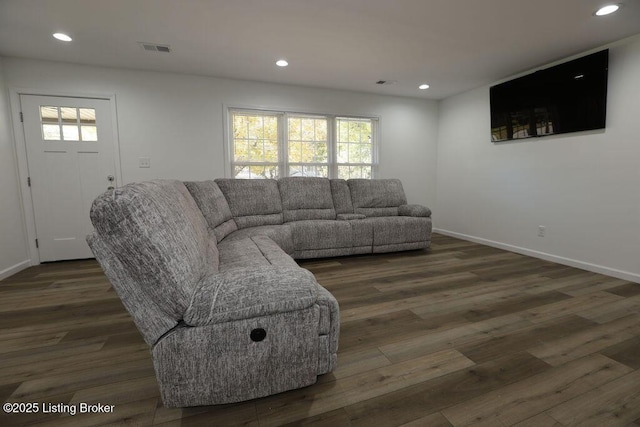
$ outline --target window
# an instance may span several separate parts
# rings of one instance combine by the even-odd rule
[[[229,109],[231,171],[234,178],[276,178],[286,176],[303,176],[337,178],[371,178],[375,176],[377,167],[375,134],[378,120],[369,118],[303,114],[282,112]]]
[[[96,116],[95,109],[91,108],[61,107],[53,106],[40,106],[40,113],[43,139],[46,141],[97,141],[97,137]]]
[[[288,171],[287,176],[308,176],[329,177],[329,158],[328,119],[324,117],[302,117],[290,116],[287,121],[288,123],[288,137],[287,141],[288,163]]]
[[[372,138],[372,121],[367,119],[337,118],[337,159],[338,177],[343,179],[356,178],[361,178],[372,179],[372,155],[373,151]]]
[[[243,113],[238,112],[233,114],[233,154],[232,171],[234,177],[241,178],[278,178],[279,174],[279,152],[278,123],[279,119],[278,115]]]

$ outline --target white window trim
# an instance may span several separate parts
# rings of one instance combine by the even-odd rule
[[[223,104],[223,136],[224,140],[223,151],[225,161],[224,168],[225,177],[233,179],[234,151],[232,132],[233,127],[232,120],[234,112],[278,115],[279,125],[278,145],[280,162],[278,166],[283,177],[287,175],[289,164],[285,145],[288,138],[287,127],[287,118],[293,116],[310,117],[314,116],[328,119],[328,169],[330,178],[338,176],[338,166],[335,149],[337,139],[336,118],[366,119],[376,123],[372,128],[372,164],[364,163],[359,164],[349,163],[348,166],[371,166],[371,179],[380,178],[379,174],[381,122],[381,117],[364,114],[343,114],[315,112],[302,110],[295,110],[276,108],[231,105]],[[262,165],[260,162],[254,165]],[[313,163],[310,165],[321,165]],[[265,163],[266,166],[272,163]]]

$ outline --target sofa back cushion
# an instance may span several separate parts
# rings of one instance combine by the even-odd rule
[[[343,179],[331,179],[330,184],[334,207],[336,211],[336,214],[353,214],[354,210],[349,187],[347,181]]]
[[[211,180],[199,182],[186,182],[184,183],[191,194],[206,220],[210,231],[215,236],[218,243],[229,234],[238,229],[226,199],[224,195],[216,183]]]
[[[359,179],[349,179],[348,184],[350,189],[352,201],[355,213],[359,214],[363,214],[368,217],[389,216],[398,216],[398,206],[406,204],[406,197],[400,180],[396,179],[379,179],[375,180]]]
[[[268,179],[260,180],[223,178],[215,180],[227,201],[234,219],[239,229],[256,226],[282,224],[283,220],[281,197],[276,180]]]
[[[157,180],[126,185],[104,193],[93,202],[90,215],[96,234],[125,270],[126,274],[135,285],[133,292],[139,294],[139,301],[147,300],[163,312],[156,315],[168,317],[176,321],[180,320],[189,303],[191,296],[202,277],[217,270],[217,249],[215,240],[209,237],[206,221],[187,189],[181,182]]]
[[[311,177],[289,177],[285,178],[281,178],[278,182],[282,202],[284,222],[318,219],[331,220],[336,218],[336,213],[333,202],[330,183],[329,179],[325,178]]]

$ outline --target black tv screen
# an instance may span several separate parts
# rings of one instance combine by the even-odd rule
[[[496,142],[605,128],[606,114],[608,67],[608,49],[598,52],[509,81],[490,87],[491,129],[492,141]]]

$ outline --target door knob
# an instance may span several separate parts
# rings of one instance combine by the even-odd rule
[[[116,178],[112,175],[108,175],[107,177],[108,181],[113,182],[115,179]]]

